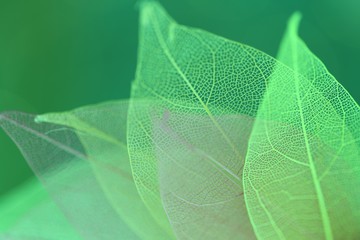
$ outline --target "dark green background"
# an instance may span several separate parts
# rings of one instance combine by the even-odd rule
[[[38,113],[67,110],[84,105],[113,99],[129,97],[130,85],[135,73],[138,28],[137,23],[138,14],[136,0],[0,0],[0,111],[15,110]],[[164,0],[160,1],[175,19],[182,24],[201,28],[234,40],[248,44],[275,56],[277,48],[288,18],[295,10],[300,10],[304,16],[300,31],[301,35],[312,50],[320,57],[335,76],[360,103],[360,79],[358,75],[360,67],[360,0],[310,0],[306,1],[284,0]],[[0,194],[4,193],[32,175],[23,158],[16,147],[4,133],[0,130]]]

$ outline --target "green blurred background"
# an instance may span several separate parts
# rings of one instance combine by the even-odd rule
[[[129,97],[130,84],[134,76],[136,61],[138,22],[137,0],[0,0],[0,111],[15,110],[37,113],[67,110],[84,105],[114,99]],[[300,30],[300,34],[309,46],[335,76],[360,103],[360,80],[358,76],[360,65],[360,0],[310,0],[306,1],[284,0],[159,0],[178,22],[191,26],[198,27],[237,41],[248,44],[275,56],[287,20],[293,11],[300,10],[303,14],[303,20]],[[0,194],[3,194],[33,175],[17,148],[5,134],[0,130]]]

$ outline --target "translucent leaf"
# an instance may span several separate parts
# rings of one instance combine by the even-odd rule
[[[127,149],[126,136],[126,126],[128,105],[128,101],[116,101],[93,106],[80,108],[69,112],[63,113],[46,114],[38,117],[38,120],[64,125],[72,128],[76,131],[85,150],[86,150],[87,158],[101,186],[112,205],[123,219],[136,234],[142,239],[170,239],[171,235],[166,234],[151,216],[142,201],[138,193],[133,180]]]
[[[226,134],[238,146],[235,150],[228,144],[209,118],[203,116],[187,114],[174,114],[166,112],[163,119],[155,126],[153,136],[158,147],[156,153],[158,169],[161,199],[172,226],[179,239],[253,239],[252,227],[248,222],[247,213],[244,204],[242,180],[239,176],[243,169],[243,164],[238,158],[238,154],[246,152],[248,137],[250,133],[253,119],[239,115],[228,115],[215,118]]]
[[[1,126],[11,137],[18,146],[30,166],[42,182],[45,188],[68,220],[79,232],[82,237],[86,239],[111,239],[115,236],[119,237],[124,235],[135,236],[126,226],[122,220],[115,212],[105,196],[90,166],[86,161],[86,155],[79,139],[72,129],[57,125],[48,123],[40,123],[35,121],[35,116],[22,113],[5,113],[1,115]]]
[[[73,226],[80,232],[85,239],[135,239],[139,238],[146,239],[168,239],[167,235],[156,225],[148,213],[139,196],[131,177],[131,171],[127,154],[125,137],[126,127],[127,103],[122,101],[108,103],[96,106],[81,108],[67,113],[43,115],[36,117],[20,113],[6,113],[1,115],[1,126],[5,129],[18,145],[33,170],[42,181],[45,187]]]
[[[129,110],[127,102],[121,101],[86,107],[63,113],[54,113],[38,116],[19,113],[0,113],[0,124],[14,140],[54,201],[65,217],[64,227],[72,226],[83,239],[310,239],[355,239],[359,237],[360,209],[359,171],[360,147],[360,121],[359,106],[296,35],[300,15],[295,14],[290,21],[277,60],[251,47],[225,39],[203,31],[179,25],[156,2],[146,1],[141,4],[140,37],[137,73],[133,85]],[[6,228],[18,235],[25,229],[9,223]]]
[[[320,60],[314,56],[298,36],[297,31],[300,17],[298,13],[293,15],[289,22],[288,27],[280,48],[279,60],[286,64],[294,70],[292,76],[285,75],[280,67],[275,70],[258,113],[250,140],[244,172],[245,199],[256,234],[259,239],[357,239],[360,235],[360,190],[359,186],[360,182],[360,133],[360,111],[359,106],[327,70]]]
[[[130,105],[128,122],[129,126],[128,135],[129,151],[135,182],[145,203],[159,223],[170,231],[172,224],[178,238],[183,239],[193,235],[217,239],[229,239],[244,236],[248,239],[255,238],[247,215],[243,197],[238,197],[236,211],[229,205],[224,204],[216,210],[205,208],[197,215],[195,210],[192,218],[183,216],[184,206],[170,205],[170,200],[164,200],[163,196],[169,196],[169,190],[178,176],[170,173],[177,171],[189,176],[191,170],[200,175],[192,182],[194,193],[178,190],[177,198],[192,203],[193,195],[200,194],[198,204],[207,205],[233,198],[243,192],[242,183],[238,184],[223,197],[224,187],[216,181],[228,181],[222,172],[226,172],[237,179],[242,179],[242,169],[246,152],[247,135],[241,136],[241,129],[250,128],[247,121],[238,121],[237,126],[233,121],[229,126],[226,122],[228,117],[238,115],[240,119],[255,117],[268,81],[271,77],[273,68],[278,65],[277,61],[263,53],[248,46],[227,40],[204,31],[179,25],[155,2],[144,2],[141,7],[139,54],[136,79],[133,84],[131,98],[137,102]],[[167,114],[171,117],[171,131],[180,134],[187,133],[186,142],[192,142],[208,155],[215,157],[222,171],[211,167],[200,161],[201,155],[187,155],[188,149],[175,138],[155,138],[157,131],[154,127]],[[173,168],[169,164],[161,173],[158,156],[159,151],[171,156],[177,155]],[[291,69],[282,66],[284,76],[291,75]],[[228,213],[232,210],[243,213],[229,217]],[[178,165],[183,166],[191,162],[189,169],[180,169]],[[218,215],[217,222],[214,222],[214,210]],[[162,156],[161,162],[171,162]],[[190,186],[188,182],[183,188]],[[206,176],[202,181],[200,176]],[[137,104],[142,100],[144,104]],[[209,186],[214,187],[210,191]]]

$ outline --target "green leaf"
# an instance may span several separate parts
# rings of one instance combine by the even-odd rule
[[[188,237],[214,239],[255,238],[246,210],[243,196],[242,175],[247,143],[247,131],[251,130],[252,119],[256,114],[268,81],[277,62],[265,54],[248,46],[228,40],[204,31],[179,25],[156,2],[146,2],[141,5],[140,38],[136,79],[133,84],[131,97],[135,104],[130,104],[128,124],[128,138],[130,158],[136,185],[143,200],[159,223],[170,231],[174,229],[176,236],[181,239]],[[163,128],[159,127],[165,123],[172,135],[177,137],[166,136]],[[199,149],[192,153],[191,148]]]
[[[244,185],[246,204],[258,239],[357,239],[360,235],[359,225],[360,221],[360,173],[360,111],[359,106],[327,70],[317,57],[310,51],[297,34],[300,16],[297,12],[290,20],[280,48],[278,59],[294,70],[291,76],[285,75],[281,67],[276,68],[257,115],[250,141],[244,172]]]
[[[0,114],[0,126],[5,130],[18,146],[30,166],[40,180],[52,199],[62,212],[68,221],[79,233],[82,238],[89,239],[111,239],[123,236],[135,237],[134,233],[128,228],[121,218],[116,213],[103,192],[96,177],[93,172],[92,167],[87,161],[86,154],[80,140],[73,129],[60,125],[49,123],[42,123],[33,115],[15,112]],[[46,216],[51,220],[51,216]]]
[[[149,213],[142,201],[138,193],[133,180],[127,149],[126,136],[128,101],[115,101],[87,107],[80,108],[69,112],[48,114],[39,116],[37,120],[43,122],[48,122],[63,125],[71,128],[75,130],[86,152],[87,159],[91,166],[99,183],[104,191],[111,204],[124,221],[141,239],[170,239],[172,236],[166,233],[156,223]],[[110,235],[109,237],[115,237]]]
[[[243,115],[228,115],[214,118],[230,140],[240,146],[234,149],[227,143],[213,123],[208,117],[184,113],[178,114],[166,112],[163,119],[154,125],[153,138],[157,145],[156,154],[159,179],[159,188],[161,196],[161,201],[178,239],[187,239],[188,235],[193,239],[254,239],[252,228],[248,223],[247,212],[244,206],[241,175],[243,162],[239,161],[237,153],[246,151],[248,137],[250,133],[253,119]]]
[[[159,227],[151,217],[138,194],[131,176],[131,170],[128,158],[125,137],[126,132],[127,102],[120,101],[118,102],[111,102],[95,106],[86,107],[63,113],[54,113],[42,115],[36,117],[21,113],[2,113],[0,124],[19,146],[29,164],[37,175],[42,181],[46,189],[64,214],[72,226],[76,228],[85,239],[118,239],[122,238],[131,239],[170,239]]]
[[[29,164],[40,179],[51,198],[67,219],[58,226],[73,227],[84,239],[288,239],[355,239],[359,237],[360,211],[360,115],[359,106],[298,37],[297,32],[300,17],[297,13],[291,18],[279,52],[278,60],[248,46],[228,40],[204,31],[179,25],[156,2],[146,1],[141,4],[140,37],[137,72],[131,93],[130,105],[124,100],[76,109],[65,113],[53,113],[37,116],[20,113],[0,113],[0,124],[19,147]],[[12,221],[0,230],[10,229],[15,235],[34,225],[26,222],[19,227]],[[38,216],[32,207],[24,216]]]

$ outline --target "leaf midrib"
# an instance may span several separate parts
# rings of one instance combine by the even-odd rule
[[[311,149],[307,133],[301,99],[300,98],[300,90],[298,74],[297,75],[298,69],[297,52],[296,39],[291,40],[291,47],[294,52],[292,55],[294,66],[294,78],[295,84],[297,105],[298,105],[301,123],[302,130],[304,138],[304,142],[306,147],[306,151],[309,163],[309,165],[314,185],[317,196],[323,227],[324,234],[327,240],[332,240],[333,238],[331,227],[330,219],[328,214],[325,200],[320,181],[317,172],[313,157],[311,153]],[[292,32],[292,36],[297,36],[297,32]],[[291,31],[297,31],[294,29],[293,25]]]
[[[175,69],[198,100],[215,126],[219,131],[224,138],[227,143],[229,144],[236,154],[239,159],[243,159],[242,158],[240,154],[237,150],[235,146],[226,134],[222,128],[216,120],[210,110],[201,98],[195,89],[192,85],[187,77],[182,71],[176,62],[168,48],[168,47],[159,28],[159,25],[157,17],[152,13],[153,22],[152,20],[151,22],[153,25],[155,32],[155,34],[158,40],[160,45],[171,64]],[[231,180],[235,174],[234,173],[228,174],[230,173],[224,169],[226,175],[230,174],[228,175]],[[177,24],[172,22],[171,24]],[[220,163],[217,164],[221,165]]]
[[[87,156],[82,153],[81,153],[76,150],[71,148],[60,142],[32,129],[8,117],[4,114],[1,114],[0,116],[3,120],[7,121],[11,124],[15,125],[15,126],[19,127],[27,132],[39,137],[40,138],[55,146],[56,146],[68,153],[75,156],[80,158],[81,159],[87,159]],[[10,135],[9,135],[10,137],[12,136]]]

